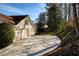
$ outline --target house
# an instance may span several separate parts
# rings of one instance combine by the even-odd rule
[[[27,15],[21,15],[17,16],[18,15],[14,16],[9,16],[12,17],[14,22],[15,22],[14,28],[15,32],[15,40],[19,40],[26,39],[26,38],[34,35],[35,33],[35,29],[33,24],[29,16]]]
[[[15,41],[25,39],[28,37],[30,37],[34,35],[35,33],[35,27],[30,18],[28,15],[20,15],[12,16],[8,16],[1,14],[0,15],[0,23],[6,22],[12,24],[14,28],[15,34],[14,42]]]
[[[7,23],[14,25],[15,24],[13,20],[12,22],[12,17],[7,16],[3,14],[0,14],[0,23],[6,22]]]

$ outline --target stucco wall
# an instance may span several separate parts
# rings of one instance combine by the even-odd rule
[[[27,24],[29,25],[25,24],[25,20],[28,18],[25,18],[25,19],[21,21],[18,25],[15,25],[14,29],[15,27],[15,40],[13,41],[19,40],[26,39],[26,38],[34,35],[34,29],[31,24]]]
[[[17,40],[26,39],[27,37],[27,30],[15,30],[15,40]]]

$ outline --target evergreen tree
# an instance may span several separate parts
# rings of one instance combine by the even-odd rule
[[[47,3],[49,4],[45,4],[47,5],[48,17],[48,24],[47,22],[49,29],[49,31],[54,31],[55,29],[55,32],[58,28],[58,23],[61,22],[60,19],[61,21],[60,17],[61,18],[59,11],[58,4],[54,3]],[[58,22],[58,21],[59,21],[60,22]]]
[[[42,13],[40,13],[37,19],[38,21],[36,25],[37,25],[37,32],[44,32],[44,25],[46,24],[45,15],[47,13],[44,12]]]

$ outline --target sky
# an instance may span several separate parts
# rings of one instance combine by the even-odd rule
[[[10,16],[13,15],[29,15],[32,20],[35,21],[35,20],[38,16],[40,13],[45,11],[45,4],[43,3],[0,3],[0,13]]]

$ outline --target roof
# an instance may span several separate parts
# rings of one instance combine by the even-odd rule
[[[1,20],[7,23],[14,24],[15,24],[13,20],[11,19],[13,18],[0,13],[0,20]]]
[[[20,22],[26,17],[28,17],[28,19],[32,26],[33,26],[32,20],[30,19],[29,15],[16,15],[12,16],[9,17],[12,17],[14,22],[15,22],[15,26],[16,25]]]
[[[20,22],[26,17],[28,17],[29,19],[29,21],[33,27],[32,19],[31,21],[30,17],[27,15],[20,15],[8,16],[5,15],[0,13],[0,20],[2,20],[7,23],[13,24],[14,25],[15,24],[16,25]]]
[[[34,25],[31,19],[30,20],[30,16],[29,18],[28,16],[30,24],[33,26],[34,26]]]
[[[9,16],[12,17],[14,22],[15,22],[15,26],[16,25],[26,17],[29,15],[15,15],[13,16]]]

